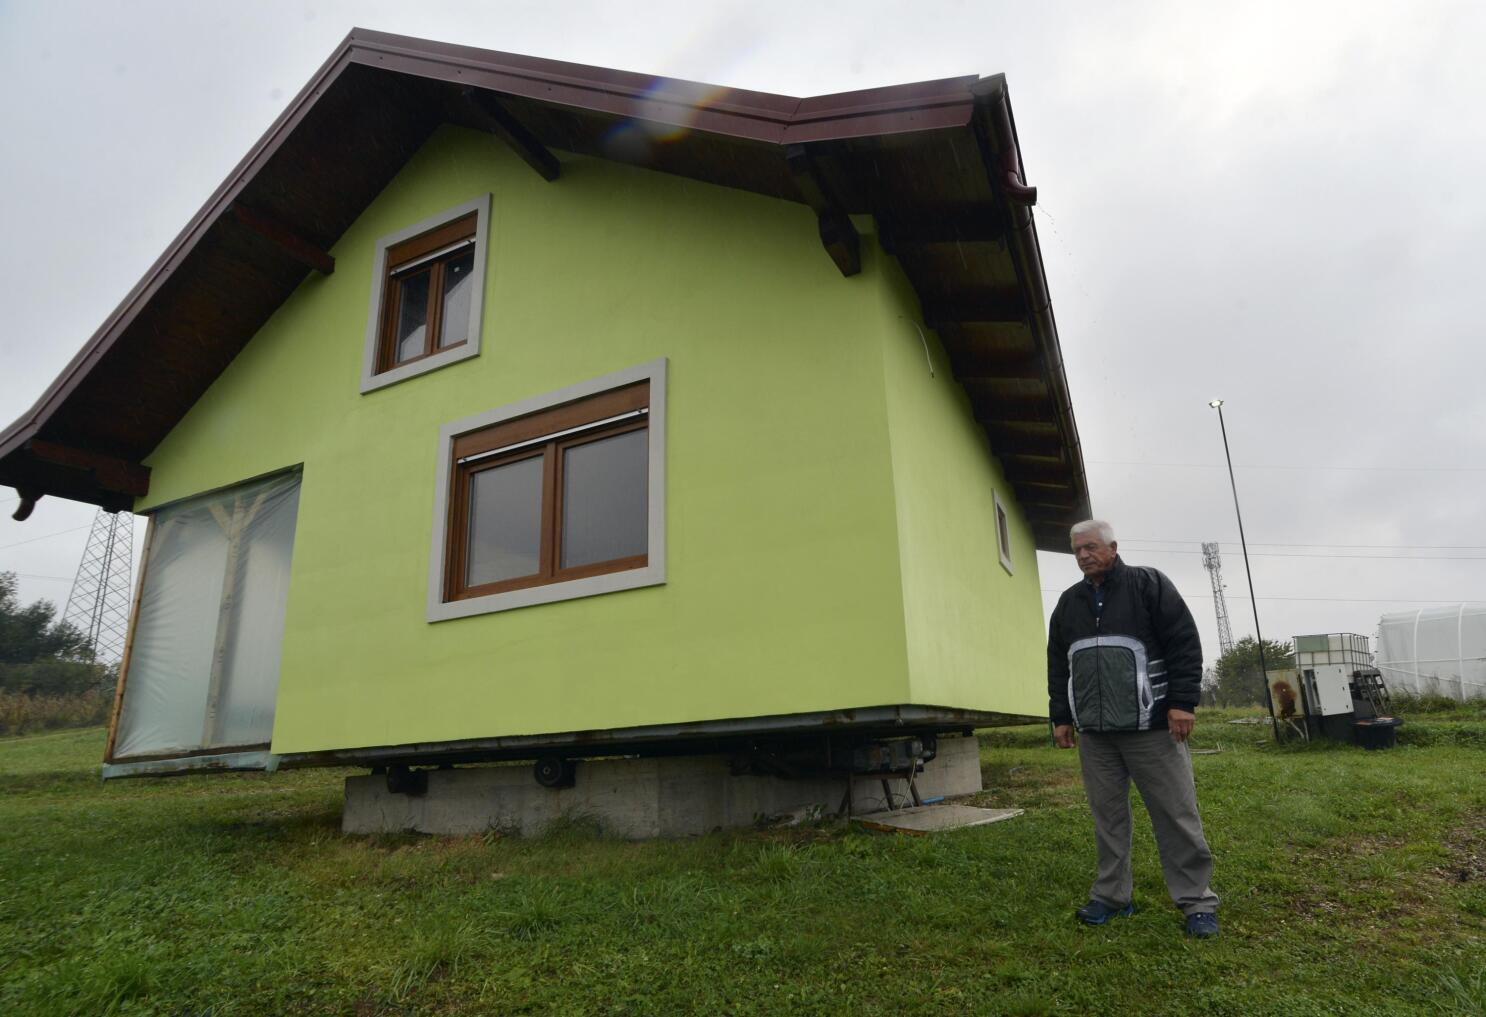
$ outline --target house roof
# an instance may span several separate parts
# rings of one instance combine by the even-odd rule
[[[310,271],[333,272],[330,248],[438,126],[447,122],[493,133],[510,145],[534,170],[561,187],[558,150],[619,161],[809,205],[818,215],[823,250],[847,276],[858,270],[858,238],[849,216],[872,215],[883,247],[898,259],[920,298],[924,321],[936,330],[1043,549],[1067,551],[1066,526],[1090,514],[1087,483],[1031,206],[1004,77],[957,77],[804,99],[649,76],[354,29],[30,410],[0,434],[0,483],[18,489],[22,519],[42,494],[126,510],[149,486],[144,460]]]

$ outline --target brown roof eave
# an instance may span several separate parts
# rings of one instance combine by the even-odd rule
[[[423,40],[355,28],[348,35],[32,407],[0,434],[0,459],[4,459],[37,434],[82,378],[101,358],[276,151],[324,92],[354,63],[430,78],[467,84],[562,105],[678,125],[732,137],[781,143],[845,138],[966,124],[973,106],[968,87],[973,78],[952,78],[806,99],[711,86]],[[694,105],[705,98],[705,108]]]
[[[997,74],[981,80],[974,88],[977,98],[976,131],[989,150],[984,152],[987,168],[1007,214],[1009,247],[1027,306],[1029,322],[1037,343],[1059,431],[1068,460],[1068,480],[1075,497],[1076,507],[1064,517],[1069,524],[1092,514],[1091,499],[1044,266],[1032,210],[1037,193],[1027,185],[1004,75]],[[1053,539],[1045,527],[1051,520],[1039,520],[1039,550],[1067,552],[1066,538]]]
[[[353,64],[423,80],[469,85],[565,108],[675,125],[748,144],[788,144],[912,133],[948,128],[969,129],[981,143],[985,167],[1010,226],[1007,238],[1046,374],[1048,422],[1055,420],[1067,454],[1069,481],[1083,510],[1088,509],[1087,489],[1036,232],[1021,180],[1020,156],[1002,78],[957,77],[804,99],[703,85],[354,29],[322,66],[29,411],[0,434],[0,484],[10,478],[45,485],[52,471],[39,468],[30,441],[48,437],[48,425],[102,360],[161,291],[326,94]],[[86,498],[80,485],[70,483],[39,491],[96,502],[120,492],[100,490]]]
[[[8,457],[34,437],[87,373],[108,351],[151,298],[187,258],[210,227],[228,210],[233,199],[250,183],[255,172],[267,161],[317,98],[344,69],[351,39],[349,35],[176,237],[29,410],[0,434],[0,461]]]

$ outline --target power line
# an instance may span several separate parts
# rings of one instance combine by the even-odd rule
[[[62,535],[79,531],[83,529],[91,529],[91,523],[61,531],[56,532],[6,545],[0,546],[0,550],[12,548]]]
[[[1256,542],[1254,546],[1301,548],[1387,549],[1424,550],[1486,550],[1486,545],[1451,544],[1446,545],[1353,544],[1316,542],[1304,543]],[[1136,538],[1125,538],[1124,543],[1155,543],[1200,545],[1205,541],[1181,539]],[[1234,541],[1221,541],[1231,546]]]
[[[1341,598],[1319,597],[1287,597],[1265,596],[1256,599],[1271,601],[1319,602],[1336,603],[1385,603],[1408,604],[1453,604],[1474,602],[1475,598],[1429,599],[1425,600],[1398,598]],[[1180,594],[1185,599],[1212,599],[1210,594]],[[1040,588],[1045,593],[1061,593],[1065,591],[1049,588]]]
[[[1331,471],[1362,472],[1486,472],[1486,466],[1447,467],[1441,466],[1354,466],[1320,465],[1235,464],[1235,469],[1259,470],[1283,470],[1308,472]],[[1203,469],[1224,469],[1223,464],[1207,463],[1173,463],[1130,461],[1103,461],[1086,459],[1085,463],[1091,465],[1129,466],[1148,467]]]
[[[1380,561],[1403,560],[1438,561],[1465,561],[1486,560],[1486,555],[1364,555],[1323,553],[1313,554],[1290,552],[1251,552],[1251,556],[1282,558],[1349,559]],[[1133,549],[1143,554],[1153,553],[1191,555],[1202,555],[1202,551],[1162,548],[1138,548]]]

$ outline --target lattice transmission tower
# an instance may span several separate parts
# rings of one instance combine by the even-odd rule
[[[1224,593],[1224,587],[1221,576],[1221,567],[1218,542],[1205,542],[1201,544],[1204,566],[1209,573],[1211,580],[1221,652],[1226,655],[1233,649],[1233,640]]]
[[[121,660],[126,639],[130,608],[132,557],[133,515],[125,511],[112,513],[99,509],[94,519],[86,547],[75,578],[63,618],[85,634],[98,662],[113,665]]]

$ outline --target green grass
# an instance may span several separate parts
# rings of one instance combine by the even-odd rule
[[[1472,712],[1410,716],[1405,730],[1430,735],[1383,753],[1329,745],[1300,750],[1264,745],[1262,727],[1226,724],[1238,711],[1203,711],[1194,748],[1222,750],[1194,757],[1201,803],[1216,858],[1224,935],[1212,943],[1185,941],[1161,883],[1154,845],[1142,814],[1136,842],[1137,916],[1096,930],[1071,920],[1092,875],[1091,831],[1072,754],[1050,748],[1043,727],[982,733],[986,805],[1024,807],[1026,815],[1001,824],[923,839],[865,832],[834,824],[637,844],[609,841],[578,824],[538,840],[396,836],[346,839],[337,832],[343,770],[97,782],[100,729],[0,740],[0,1013],[9,1014],[787,1014],[1486,1014],[1486,746],[1456,734],[1486,720]]]

